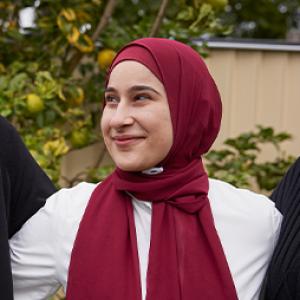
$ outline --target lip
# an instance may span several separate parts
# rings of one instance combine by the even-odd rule
[[[124,135],[119,135],[121,136],[113,136],[112,139],[117,146],[126,146],[134,144],[139,142],[145,139],[145,137],[143,136]]]

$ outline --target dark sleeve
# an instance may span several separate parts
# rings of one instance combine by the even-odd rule
[[[300,299],[300,158],[298,158],[294,164],[290,168],[272,194],[271,197],[279,211],[282,213],[283,217],[280,234],[272,259],[270,263],[263,291],[260,299],[275,300]]]
[[[274,201],[277,208],[284,216],[287,214],[291,214],[296,207],[300,200],[300,158],[298,158],[294,164],[290,167],[288,171],[273,192],[270,198]]]
[[[0,117],[0,163],[1,181],[2,197],[4,197],[6,219],[8,230],[8,236],[11,237],[37,210],[45,204],[45,199],[55,192],[55,188],[49,179],[32,157],[13,126],[8,123],[4,118]]]

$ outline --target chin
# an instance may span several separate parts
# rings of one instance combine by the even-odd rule
[[[141,171],[141,169],[134,165],[128,164],[116,164],[118,168],[122,170],[123,171],[132,172],[136,172]]]
[[[136,164],[124,163],[125,164],[120,163],[116,163],[117,167],[123,171],[132,172],[138,172],[143,171],[150,168],[152,167],[140,164]]]

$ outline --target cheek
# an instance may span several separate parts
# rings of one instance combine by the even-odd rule
[[[100,125],[102,133],[105,134],[105,132],[107,132],[109,128],[109,125],[110,119],[108,111],[104,108],[101,119]]]
[[[105,115],[104,111],[103,113],[100,124],[102,134],[104,141],[107,147],[107,143],[109,135],[109,127],[110,129],[109,125],[110,119],[107,113]]]
[[[169,111],[168,109],[162,109],[164,110],[157,111],[155,115],[153,116],[152,120],[154,121],[153,123],[152,130],[155,138],[155,142],[160,146],[160,150],[163,150],[164,153],[168,153],[172,146],[173,142],[173,128]]]
[[[170,141],[173,142],[173,127],[170,112],[168,106],[162,113],[162,114],[160,117],[162,121],[162,123],[161,125],[166,136],[167,141],[168,140],[172,140]]]
[[[162,124],[162,128],[164,128],[164,129],[160,131],[161,146],[166,154],[169,152],[173,144],[173,131],[172,127],[169,122],[164,122],[166,123]]]

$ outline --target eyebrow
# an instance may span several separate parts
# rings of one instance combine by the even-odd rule
[[[159,95],[161,94],[153,88],[149,86],[143,85],[136,85],[131,87],[130,87],[129,91],[141,91],[148,90],[153,92]],[[113,87],[107,87],[105,90],[105,92],[117,92],[117,90]]]

